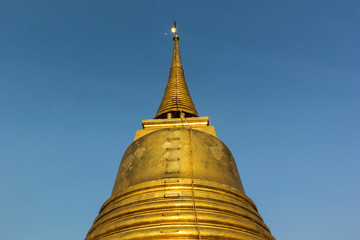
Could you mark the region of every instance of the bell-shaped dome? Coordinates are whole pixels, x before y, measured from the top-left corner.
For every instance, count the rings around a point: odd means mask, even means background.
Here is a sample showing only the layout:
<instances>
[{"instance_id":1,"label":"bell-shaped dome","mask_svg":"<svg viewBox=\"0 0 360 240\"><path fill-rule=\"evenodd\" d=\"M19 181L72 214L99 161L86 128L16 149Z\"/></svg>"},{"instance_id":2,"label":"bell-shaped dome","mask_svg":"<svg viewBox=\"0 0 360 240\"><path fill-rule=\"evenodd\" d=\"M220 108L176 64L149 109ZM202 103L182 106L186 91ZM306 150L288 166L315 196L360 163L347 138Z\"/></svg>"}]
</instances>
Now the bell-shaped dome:
<instances>
[{"instance_id":1,"label":"bell-shaped dome","mask_svg":"<svg viewBox=\"0 0 360 240\"><path fill-rule=\"evenodd\" d=\"M237 239L241 240L274 239L258 213L255 204L245 195L236 165L230 150L217 138L207 133L183 127L163 129L148 134L134 141L127 149L122 159L111 197L102 207L99 214L87 236L86 240L105 239L132 239L198 239L198 235L203 239Z\"/></svg>"},{"instance_id":2,"label":"bell-shaped dome","mask_svg":"<svg viewBox=\"0 0 360 240\"><path fill-rule=\"evenodd\" d=\"M157 131L147 135L130 144L123 157L114 187L112 196L131 186L142 182L168 178L191 178L217 182L236 189L244 193L243 187L240 178L235 162L231 153L227 146L217 138L209 134L200 131L183 128L170 128Z\"/></svg>"}]
</instances>

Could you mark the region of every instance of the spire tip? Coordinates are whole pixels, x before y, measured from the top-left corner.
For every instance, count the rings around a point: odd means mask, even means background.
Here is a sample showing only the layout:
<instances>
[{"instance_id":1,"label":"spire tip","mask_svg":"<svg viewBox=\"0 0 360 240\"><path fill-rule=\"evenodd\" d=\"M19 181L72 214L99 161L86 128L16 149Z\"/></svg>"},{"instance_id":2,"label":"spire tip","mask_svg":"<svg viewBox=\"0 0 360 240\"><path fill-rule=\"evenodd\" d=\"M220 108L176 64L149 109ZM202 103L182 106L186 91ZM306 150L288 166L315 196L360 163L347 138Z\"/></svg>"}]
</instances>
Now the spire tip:
<instances>
[{"instance_id":1,"label":"spire tip","mask_svg":"<svg viewBox=\"0 0 360 240\"><path fill-rule=\"evenodd\" d=\"M174 24L172 28L171 27L171 32L174 33L174 37L173 38L174 40L178 40L179 38L179 36L175 33L177 33L176 22L175 20L174 23Z\"/></svg>"}]
</instances>

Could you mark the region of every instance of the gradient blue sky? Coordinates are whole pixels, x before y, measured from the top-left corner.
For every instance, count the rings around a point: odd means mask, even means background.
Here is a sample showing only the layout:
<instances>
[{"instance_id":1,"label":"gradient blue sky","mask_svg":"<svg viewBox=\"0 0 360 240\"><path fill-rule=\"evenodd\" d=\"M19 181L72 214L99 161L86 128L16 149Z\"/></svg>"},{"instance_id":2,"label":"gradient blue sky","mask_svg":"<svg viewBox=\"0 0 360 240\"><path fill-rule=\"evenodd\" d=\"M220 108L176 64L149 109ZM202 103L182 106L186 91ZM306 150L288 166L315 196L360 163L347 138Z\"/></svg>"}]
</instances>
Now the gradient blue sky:
<instances>
[{"instance_id":1,"label":"gradient blue sky","mask_svg":"<svg viewBox=\"0 0 360 240\"><path fill-rule=\"evenodd\" d=\"M234 155L247 195L253 199L265 221L278 240L359 239L360 191L359 163L360 151L360 58L360 1L321 0L281 1L250 0L236 1L131 1L109 0L98 1L0 0L0 239L13 240L76 240L84 238L102 204L110 195L122 154L132 141L136 130L141 128L141 119L151 119L157 111L168 77L173 43L170 30L174 18L178 24L181 54L187 83L200 116L210 116L210 123L215 126L219 138L228 145Z\"/></svg>"}]
</instances>

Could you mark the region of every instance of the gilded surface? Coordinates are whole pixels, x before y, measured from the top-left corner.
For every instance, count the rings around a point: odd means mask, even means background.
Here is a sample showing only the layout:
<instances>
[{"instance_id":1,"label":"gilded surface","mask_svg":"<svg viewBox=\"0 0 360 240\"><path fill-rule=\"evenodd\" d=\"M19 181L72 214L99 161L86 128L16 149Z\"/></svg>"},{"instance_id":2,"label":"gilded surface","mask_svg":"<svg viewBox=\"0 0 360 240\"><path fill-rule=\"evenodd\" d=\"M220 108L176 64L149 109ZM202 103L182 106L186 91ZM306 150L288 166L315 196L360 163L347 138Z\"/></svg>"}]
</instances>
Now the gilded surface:
<instances>
[{"instance_id":1,"label":"gilded surface","mask_svg":"<svg viewBox=\"0 0 360 240\"><path fill-rule=\"evenodd\" d=\"M202 132L185 128L170 128L156 131L145 136L133 142L128 148L123 156L113 191L113 195L123 190L132 185L147 181L169 178L190 178L192 170L194 178L199 179L212 181L232 187L243 192L243 188L233 156L227 147L217 138ZM193 161L191 170L190 154Z\"/></svg>"},{"instance_id":2,"label":"gilded surface","mask_svg":"<svg viewBox=\"0 0 360 240\"><path fill-rule=\"evenodd\" d=\"M230 239L247 240L274 239L258 213L255 204L245 195L235 162L229 149L218 138L206 133L184 127L158 130L134 141L127 149L122 160L111 197L101 208L100 212L86 238L87 240L104 239L110 240L121 239L133 240L138 239Z\"/></svg>"},{"instance_id":3,"label":"gilded surface","mask_svg":"<svg viewBox=\"0 0 360 240\"><path fill-rule=\"evenodd\" d=\"M229 149L216 136L214 128L209 125L208 117L199 117L187 88L181 63L177 35L175 35L173 56L169 79L164 95L155 119L142 121L144 129L137 131L134 142L127 149L122 159L111 196L102 206L99 213L87 235L85 240L128 240L197 239L250 240L275 240L259 214L255 205L245 194L234 159Z\"/></svg>"}]
</instances>

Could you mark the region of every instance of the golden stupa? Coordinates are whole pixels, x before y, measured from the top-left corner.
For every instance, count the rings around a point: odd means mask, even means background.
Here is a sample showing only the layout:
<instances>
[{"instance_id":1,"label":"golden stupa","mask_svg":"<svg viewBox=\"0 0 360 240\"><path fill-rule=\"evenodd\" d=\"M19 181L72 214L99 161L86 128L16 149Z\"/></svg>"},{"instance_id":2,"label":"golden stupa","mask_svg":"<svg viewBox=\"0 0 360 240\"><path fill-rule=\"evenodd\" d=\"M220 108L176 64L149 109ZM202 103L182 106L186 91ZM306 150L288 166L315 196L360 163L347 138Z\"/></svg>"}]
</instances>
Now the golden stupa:
<instances>
[{"instance_id":1,"label":"golden stupa","mask_svg":"<svg viewBox=\"0 0 360 240\"><path fill-rule=\"evenodd\" d=\"M185 80L179 50L179 38L174 25L174 47L170 73L166 89L158 111L154 119L142 121L143 129L137 131L134 142L127 149L122 159L111 196L102 206L99 213L85 239L95 240L194 239L211 239L246 240L275 239L259 214L255 205L250 198L246 196L233 156L227 146L217 138L214 127L209 126L209 117L199 117L191 98Z\"/></svg>"}]
</instances>

